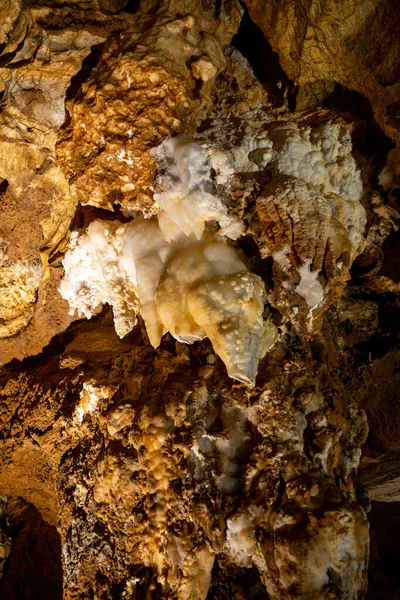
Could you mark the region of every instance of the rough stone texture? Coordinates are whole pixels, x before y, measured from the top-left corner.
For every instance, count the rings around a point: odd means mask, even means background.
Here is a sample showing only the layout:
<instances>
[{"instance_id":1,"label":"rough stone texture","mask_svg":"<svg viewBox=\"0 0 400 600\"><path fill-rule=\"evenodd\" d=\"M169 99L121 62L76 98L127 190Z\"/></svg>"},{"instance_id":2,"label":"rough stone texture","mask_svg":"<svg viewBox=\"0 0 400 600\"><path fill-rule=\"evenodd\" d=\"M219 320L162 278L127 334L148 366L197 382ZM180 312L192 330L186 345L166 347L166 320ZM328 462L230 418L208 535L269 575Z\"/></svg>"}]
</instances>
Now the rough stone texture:
<instances>
[{"instance_id":1,"label":"rough stone texture","mask_svg":"<svg viewBox=\"0 0 400 600\"><path fill-rule=\"evenodd\" d=\"M237 7L223 20L217 21L203 11L198 15L194 4L171 1L159 5L149 2L142 2L140 11L135 14L124 33L112 36L106 45L100 61L92 75L82 89L81 96L71 109L71 125L67 127L58 147L58 157L70 181L72 195L81 202L110 209L117 203L132 211L139 209L150 215L154 212L152 194L154 162L148 151L170 135L182 131L190 131L200 120L211 101L210 89L217 75L225 66L223 48L230 40L238 23L239 12Z\"/></svg>"},{"instance_id":2,"label":"rough stone texture","mask_svg":"<svg viewBox=\"0 0 400 600\"><path fill-rule=\"evenodd\" d=\"M54 282L57 278L57 270L51 259L61 249L76 209L76 204L70 195L67 182L56 161L55 154L56 133L65 120L65 97L72 78L80 69L92 46L103 39L85 30L72 30L68 28L47 32L36 23L33 11L23 8L21 2L11 2L1 7L0 21L5 39L1 57L2 107L0 118L0 175L2 179L1 198L2 219L0 233L2 250L1 255L1 273L0 338L7 338L19 332L30 323L28 338L22 333L22 343L0 342L0 360L2 364L15 356L21 358L28 354L40 351L53 335L65 328L69 321L57 308L61 303L54 299ZM34 306L37 299L35 316Z\"/></svg>"},{"instance_id":3,"label":"rough stone texture","mask_svg":"<svg viewBox=\"0 0 400 600\"><path fill-rule=\"evenodd\" d=\"M393 2L328 3L248 0L249 15L237 1L8 0L0 5L0 452L0 597L9 600L167 599L188 600L394 600L400 589L397 568L400 480L398 392L400 313L398 151L377 127L361 96L350 95L337 86L355 90L370 100L378 125L397 142L399 28ZM105 268L98 256L90 263L104 296L95 296L82 260L80 281L70 276L71 290L85 289L89 321L71 315L59 291L75 243L84 238L90 224L103 245L113 244L117 228L128 231L143 221L163 239L158 248L155 235L122 250L131 279L123 277L119 255ZM229 377L214 339L224 342L228 325L246 317L243 305L257 311L257 332L268 325L275 333L260 357L253 387ZM259 283L257 293L230 281L240 300L227 302L223 278L209 275L201 291L201 337L209 330L211 340L178 338L199 325L186 306L198 285L196 247L222 270L226 256ZM110 309L100 304L125 295L131 284L135 302L122 304L130 325L117 336ZM163 338L155 350L148 341L152 320L142 309L146 301L163 307ZM159 263L167 265L152 289L156 253ZM216 305L226 307L222 321L211 314ZM345 105L335 106L338 89ZM256 31L248 14L265 32Z\"/></svg>"},{"instance_id":4,"label":"rough stone texture","mask_svg":"<svg viewBox=\"0 0 400 600\"><path fill-rule=\"evenodd\" d=\"M263 0L246 0L251 17L262 30L273 48L279 55L282 67L288 76L300 86L312 86L316 89L329 87L329 82L335 82L347 88L361 93L370 101L376 121L396 142L400 142L399 115L399 95L400 91L398 55L400 51L400 34L398 18L398 6L396 0L386 0L379 2L364 0L329 2L318 2L311 0L274 0L270 2Z\"/></svg>"},{"instance_id":5,"label":"rough stone texture","mask_svg":"<svg viewBox=\"0 0 400 600\"><path fill-rule=\"evenodd\" d=\"M154 586L163 597L206 598L214 561L248 567L255 565L272 598L326 597L343 592L350 598L358 598L364 588L368 537L366 515L356 500L351 480L367 430L364 415L347 403L344 389L329 393L326 384L327 370L295 336L288 336L263 365L257 388L250 393L221 375L220 365L207 345L198 345L194 355L178 342L165 342L157 354L137 332L119 342L110 321L105 317L83 327L76 325L74 340L43 366L32 363L30 374L4 373L2 423L13 422L10 414L28 411L15 422L3 443L1 485L8 497L22 496L36 505L50 522L58 520L64 551L64 598L75 598L108 597L115 586L127 593L135 586ZM24 473L21 465L34 462L36 469ZM305 571L312 565L315 572L311 579ZM338 476L343 488L335 486ZM15 477L6 477L11 468Z\"/></svg>"}]
</instances>

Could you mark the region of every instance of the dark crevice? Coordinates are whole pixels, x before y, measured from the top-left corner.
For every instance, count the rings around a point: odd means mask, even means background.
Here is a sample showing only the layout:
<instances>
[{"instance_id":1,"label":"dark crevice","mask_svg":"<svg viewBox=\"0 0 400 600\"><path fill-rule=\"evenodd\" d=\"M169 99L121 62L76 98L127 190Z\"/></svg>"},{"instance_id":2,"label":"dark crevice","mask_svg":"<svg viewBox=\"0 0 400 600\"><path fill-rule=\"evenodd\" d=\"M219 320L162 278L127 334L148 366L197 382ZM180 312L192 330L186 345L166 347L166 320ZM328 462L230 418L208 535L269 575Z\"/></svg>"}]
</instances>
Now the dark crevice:
<instances>
[{"instance_id":1,"label":"dark crevice","mask_svg":"<svg viewBox=\"0 0 400 600\"><path fill-rule=\"evenodd\" d=\"M123 9L124 10L122 11L130 14L134 14L138 11L140 2L140 0L129 0Z\"/></svg>"},{"instance_id":2,"label":"dark crevice","mask_svg":"<svg viewBox=\"0 0 400 600\"><path fill-rule=\"evenodd\" d=\"M16 47L12 52L8 52L1 54L0 59L0 67L6 66L15 57L25 44L25 36L27 33L24 13L21 12L18 17L16 21L13 25L13 29L8 39L12 42L16 38L18 39L19 35L24 31L25 34L22 40L18 43ZM3 48L5 51L7 44ZM22 22L22 28L20 27Z\"/></svg>"},{"instance_id":3,"label":"dark crevice","mask_svg":"<svg viewBox=\"0 0 400 600\"><path fill-rule=\"evenodd\" d=\"M2 54L0 57L0 67L6 67L14 58L22 48L24 44L25 40L23 40L16 48L15 50L9 53ZM28 63L33 61L32 60L34 59L27 61ZM14 68L15 64L11 66Z\"/></svg>"},{"instance_id":4,"label":"dark crevice","mask_svg":"<svg viewBox=\"0 0 400 600\"><path fill-rule=\"evenodd\" d=\"M124 12L131 14L136 13L139 7L140 1L141 0L100 0L100 8L104 13L109 14L115 14L119 13Z\"/></svg>"},{"instance_id":5,"label":"dark crevice","mask_svg":"<svg viewBox=\"0 0 400 600\"><path fill-rule=\"evenodd\" d=\"M265 587L261 581L259 573L256 567L248 568L239 567L235 565L229 565L225 568L220 566L220 562L216 559L212 572L212 580L206 600L226 600L232 598L246 598L246 600L269 600L269 596Z\"/></svg>"},{"instance_id":6,"label":"dark crevice","mask_svg":"<svg viewBox=\"0 0 400 600\"><path fill-rule=\"evenodd\" d=\"M273 257L261 258L259 247L253 235L246 235L240 239L239 246L246 258L246 264L249 270L255 273L261 277L266 285L268 291L272 290L274 287L272 266L273 268Z\"/></svg>"},{"instance_id":7,"label":"dark crevice","mask_svg":"<svg viewBox=\"0 0 400 600\"><path fill-rule=\"evenodd\" d=\"M371 105L368 99L359 92L349 89L337 83L336 82L334 90L325 100L322 105L326 107L338 110L340 112L350 112L362 119L369 120L373 120L373 115Z\"/></svg>"},{"instance_id":8,"label":"dark crevice","mask_svg":"<svg viewBox=\"0 0 400 600\"><path fill-rule=\"evenodd\" d=\"M65 99L66 105L70 100L78 97L83 85L89 78L91 74L97 65L100 59L104 45L104 43L103 43L92 46L91 50L87 57L82 62L81 69L71 79L70 84L66 91ZM66 110L66 118L62 127L65 128L70 124L71 118L68 110Z\"/></svg>"},{"instance_id":9,"label":"dark crevice","mask_svg":"<svg viewBox=\"0 0 400 600\"><path fill-rule=\"evenodd\" d=\"M377 265L378 259L373 256L372 257L362 254L356 258L351 267L350 272L353 285L356 281L358 286L360 283L360 279L364 277L374 269Z\"/></svg>"},{"instance_id":10,"label":"dark crevice","mask_svg":"<svg viewBox=\"0 0 400 600\"><path fill-rule=\"evenodd\" d=\"M107 305L101 313L91 318L89 323L86 318L79 319L75 321L63 332L54 336L48 345L38 355L26 357L22 360L14 358L8 363L2 366L2 370L6 379L11 372L18 373L24 370L32 372L36 371L40 366L44 365L56 357L62 354L69 343L73 340L77 330L83 325L87 324L94 327L103 319L109 307Z\"/></svg>"},{"instance_id":11,"label":"dark crevice","mask_svg":"<svg viewBox=\"0 0 400 600\"><path fill-rule=\"evenodd\" d=\"M390 104L387 109L386 114L386 121L388 125L393 127L397 129L400 127L400 101L396 101L396 102Z\"/></svg>"},{"instance_id":12,"label":"dark crevice","mask_svg":"<svg viewBox=\"0 0 400 600\"><path fill-rule=\"evenodd\" d=\"M85 29L97 35L106 36L112 32L119 29L123 26L121 19L110 15L106 21L100 18L96 18L96 13L86 15L82 10L77 14L71 8L67 8L64 4L52 4L52 12L39 15L36 22L46 31L61 31L67 29L72 29L77 31ZM36 0L32 4L37 4Z\"/></svg>"},{"instance_id":13,"label":"dark crevice","mask_svg":"<svg viewBox=\"0 0 400 600\"><path fill-rule=\"evenodd\" d=\"M400 502L373 502L371 504L371 510L369 514L371 546L368 577L369 585L365 600L394 600L399 597L400 583L400 572L398 568L400 557Z\"/></svg>"},{"instance_id":14,"label":"dark crevice","mask_svg":"<svg viewBox=\"0 0 400 600\"><path fill-rule=\"evenodd\" d=\"M194 98L201 98L201 91L203 87L203 82L201 78L196 78L194 84L193 92ZM192 65L198 61L200 57L201 56L195 55L194 54L187 62L186 60L186 65L189 71L191 70Z\"/></svg>"},{"instance_id":15,"label":"dark crevice","mask_svg":"<svg viewBox=\"0 0 400 600\"><path fill-rule=\"evenodd\" d=\"M246 8L242 5L244 9L243 15L239 29L237 33L232 40L232 44L248 61L252 68L254 74L268 93L269 100L274 106L279 107L284 105L286 94L288 97L289 109L293 109L294 105L294 97L296 88L291 80L287 77L280 64L278 54L273 51L271 46L260 29L251 19Z\"/></svg>"},{"instance_id":16,"label":"dark crevice","mask_svg":"<svg viewBox=\"0 0 400 600\"><path fill-rule=\"evenodd\" d=\"M385 276L397 283L400 282L400 229L387 237L382 247L384 255L383 263L378 273L378 276Z\"/></svg>"},{"instance_id":17,"label":"dark crevice","mask_svg":"<svg viewBox=\"0 0 400 600\"><path fill-rule=\"evenodd\" d=\"M3 179L0 184L0 196L4 194L5 194L6 190L7 191L9 184L7 179Z\"/></svg>"},{"instance_id":18,"label":"dark crevice","mask_svg":"<svg viewBox=\"0 0 400 600\"><path fill-rule=\"evenodd\" d=\"M385 164L387 155L390 149L394 147L394 143L382 130L376 122L374 116L370 101L362 94L336 83L334 90L325 100L322 104L323 107L335 110L338 113L347 121L357 123L352 138L354 150L370 160L373 171L370 180L373 185L377 185L378 181L378 174Z\"/></svg>"},{"instance_id":19,"label":"dark crevice","mask_svg":"<svg viewBox=\"0 0 400 600\"><path fill-rule=\"evenodd\" d=\"M0 599L5 600L62 600L62 576L61 543L60 536L55 527L44 521L36 507L29 506L17 517L8 519L7 534L12 538L12 547L11 552L5 563L3 576L0 582Z\"/></svg>"},{"instance_id":20,"label":"dark crevice","mask_svg":"<svg viewBox=\"0 0 400 600\"><path fill-rule=\"evenodd\" d=\"M90 52L82 62L81 68L78 73L72 77L69 87L67 88L65 97L66 101L76 97L83 84L87 81L92 72L98 63L103 49L104 43L93 45Z\"/></svg>"},{"instance_id":21,"label":"dark crevice","mask_svg":"<svg viewBox=\"0 0 400 600\"><path fill-rule=\"evenodd\" d=\"M70 227L71 231L80 230L83 232L87 229L91 222L98 219L105 221L118 221L121 223L125 223L131 221L132 217L125 216L119 204L115 204L112 210L96 207L89 205L78 205L77 209Z\"/></svg>"},{"instance_id":22,"label":"dark crevice","mask_svg":"<svg viewBox=\"0 0 400 600\"><path fill-rule=\"evenodd\" d=\"M134 565L131 569L132 575L137 581L135 588L135 600L161 600L164 596L162 592L162 586L158 581L155 572L149 567L142 565Z\"/></svg>"},{"instance_id":23,"label":"dark crevice","mask_svg":"<svg viewBox=\"0 0 400 600\"><path fill-rule=\"evenodd\" d=\"M369 357L374 359L383 357L387 352L399 343L400 333L400 307L396 305L396 295L389 293L384 295L380 298L378 314L379 322L379 332L366 341L362 341L355 345L355 349L361 353L366 359Z\"/></svg>"},{"instance_id":24,"label":"dark crevice","mask_svg":"<svg viewBox=\"0 0 400 600\"><path fill-rule=\"evenodd\" d=\"M108 453L113 454L117 456L122 456L131 458L133 460L137 460L138 456L137 450L132 446L128 446L123 444L121 440L111 440L108 445Z\"/></svg>"}]
</instances>

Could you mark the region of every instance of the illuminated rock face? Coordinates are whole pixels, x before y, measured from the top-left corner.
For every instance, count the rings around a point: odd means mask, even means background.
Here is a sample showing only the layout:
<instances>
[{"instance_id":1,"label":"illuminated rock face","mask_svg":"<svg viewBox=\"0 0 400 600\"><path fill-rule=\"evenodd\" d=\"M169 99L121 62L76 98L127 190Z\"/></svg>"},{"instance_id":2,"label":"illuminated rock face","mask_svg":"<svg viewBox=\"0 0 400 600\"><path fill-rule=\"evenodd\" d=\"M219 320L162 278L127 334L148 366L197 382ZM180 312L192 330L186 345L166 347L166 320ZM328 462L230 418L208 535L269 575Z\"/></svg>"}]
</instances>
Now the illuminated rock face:
<instances>
[{"instance_id":1,"label":"illuminated rock face","mask_svg":"<svg viewBox=\"0 0 400 600\"><path fill-rule=\"evenodd\" d=\"M152 190L155 164L149 152L169 135L192 130L203 117L211 102L210 92L217 76L224 68L225 62L223 51L234 33L240 18L239 9L234 2L225 7L219 19L196 8L190 1L181 3L170 0L158 5L151 1L141 2L141 10L126 20L120 17L120 25L124 30L123 35L110 35L98 65L82 88L83 94L74 103L71 109L71 123L65 135L61 135L58 147L58 158L70 181L72 196L82 203L112 209L114 202L132 210L141 210L150 215L155 213Z\"/></svg>"},{"instance_id":2,"label":"illuminated rock face","mask_svg":"<svg viewBox=\"0 0 400 600\"><path fill-rule=\"evenodd\" d=\"M249 15L237 1L69 0L7 0L0 7L0 365L0 599L18 589L41 590L41 600L129 599L204 600L263 598L273 600L363 600L366 594L369 547L368 499L358 480L358 467L372 498L382 504L398 498L398 338L400 273L398 267L398 154L365 110L352 102L335 107L334 81L363 92L371 100L377 120L396 141L394 60L398 43L385 38L386 58L361 57L368 69L353 69L368 32L378 33L368 14L382 23L380 8L375 3L296 11L291 3L248 1ZM289 82L260 32L245 38L250 14L261 25L297 88ZM372 556L378 566L382 531L376 532L372 517ZM373 567L368 600L387 600L375 586ZM338 21L339 7L351 18ZM343 48L354 33L346 57Z\"/></svg>"}]
</instances>

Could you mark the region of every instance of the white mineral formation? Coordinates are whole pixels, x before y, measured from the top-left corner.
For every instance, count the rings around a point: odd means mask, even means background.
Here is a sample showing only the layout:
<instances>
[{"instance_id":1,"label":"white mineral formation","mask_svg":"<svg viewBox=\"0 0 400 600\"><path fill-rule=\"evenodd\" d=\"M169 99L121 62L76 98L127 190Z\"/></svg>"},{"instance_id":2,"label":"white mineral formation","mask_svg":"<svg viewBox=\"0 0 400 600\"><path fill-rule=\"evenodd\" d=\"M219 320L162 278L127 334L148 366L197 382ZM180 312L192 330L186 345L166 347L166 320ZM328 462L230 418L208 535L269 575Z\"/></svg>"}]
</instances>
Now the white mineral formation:
<instances>
[{"instance_id":1,"label":"white mineral formation","mask_svg":"<svg viewBox=\"0 0 400 600\"><path fill-rule=\"evenodd\" d=\"M226 243L221 235L213 236L205 231L205 221L212 220L219 222L221 233L234 239L243 234L243 224L236 217L232 217L220 199L212 194L211 164L215 172L221 164L219 173L224 179L224 156L209 152L199 144L184 136L167 140L155 151L166 170L159 180L165 190L155 196L161 208L157 220L138 217L126 225L96 221L91 223L86 233L79 237L74 233L64 260L65 276L60 287L60 293L69 303L71 312L90 318L101 304L108 303L113 307L115 326L120 338L133 329L138 311L143 317L151 344L156 348L167 331L180 342L189 343L208 337L217 353L225 363L229 376L250 385L254 383L260 358L275 341L274 331L270 324L264 324L263 315L265 290L261 278L247 270L237 251Z\"/></svg>"},{"instance_id":2,"label":"white mineral formation","mask_svg":"<svg viewBox=\"0 0 400 600\"><path fill-rule=\"evenodd\" d=\"M154 196L161 209L158 215L159 223L166 240L170 241L180 236L182 232L188 235L192 233L199 239L203 232L206 220L217 220L221 229L220 233L232 239L236 239L244 234L244 227L242 222L236 217L229 214L227 209L219 198L212 193L213 187L211 176L211 168L215 169L217 182L225 183L234 170L229 165L223 152L216 152L206 146L196 142L191 138L182 135L167 140L155 149L153 153L162 171L158 181L163 190Z\"/></svg>"},{"instance_id":3,"label":"white mineral formation","mask_svg":"<svg viewBox=\"0 0 400 600\"><path fill-rule=\"evenodd\" d=\"M306 260L303 266L299 269L300 281L296 288L296 292L305 299L311 310L316 307L324 299L324 291L322 286L318 279L319 271L311 271L310 264L311 266L311 260Z\"/></svg>"},{"instance_id":4,"label":"white mineral formation","mask_svg":"<svg viewBox=\"0 0 400 600\"><path fill-rule=\"evenodd\" d=\"M249 384L254 383L259 358L274 341L270 326L266 327L262 318L265 292L262 280L248 271L235 249L227 244L227 238L235 240L245 233L243 221L230 211L217 191L221 185L228 189L233 172L271 168L277 177L257 202L263 240L260 246L261 253L272 254L285 270L290 268L293 247L304 264L298 272L300 280L295 289L297 296L304 298L311 318L313 310L321 305L324 299L324 287L318 278L327 247L334 253L332 261L339 260L344 251L348 251L351 262L357 254L363 237L365 213L360 201L362 190L361 178L351 151L351 138L346 128L338 125L324 125L315 129L290 123L275 123L258 132L245 136L240 147L226 143L224 148L185 135L169 138L152 151L159 168L158 184L160 190L154 195L159 207L158 217L148 220L138 217L125 226L94 221L80 239L74 234L64 261L65 276L60 288L61 295L69 302L71 311L90 318L98 306L107 302L113 307L116 331L123 337L135 324L138 311L142 315L152 346L157 347L166 331L181 342L189 343L209 337L216 352L224 362L231 377ZM219 224L218 234L212 235L205 229L208 221ZM276 247L269 245L269 233Z\"/></svg>"},{"instance_id":5,"label":"white mineral formation","mask_svg":"<svg viewBox=\"0 0 400 600\"><path fill-rule=\"evenodd\" d=\"M69 245L69 249L63 261L65 276L60 285L60 292L63 298L68 301L71 315L76 311L78 315L91 318L97 309L105 303L110 304L113 308L115 328L120 337L126 335L136 324L136 315L138 308L138 303L135 279L127 277L125 271L120 269L119 262L123 242L121 232L114 236L111 230L113 223L97 220L91 223L83 236L78 237L77 232L73 232Z\"/></svg>"},{"instance_id":6,"label":"white mineral formation","mask_svg":"<svg viewBox=\"0 0 400 600\"><path fill-rule=\"evenodd\" d=\"M254 522L245 514L239 514L227 520L226 547L234 558L236 564L249 568L251 566L253 557L256 553L256 545L257 545L254 528Z\"/></svg>"},{"instance_id":7,"label":"white mineral formation","mask_svg":"<svg viewBox=\"0 0 400 600\"><path fill-rule=\"evenodd\" d=\"M126 228L122 228L123 234L123 246L120 261L120 271L127 274L127 278L132 282L135 287L137 295L140 300L140 313L144 319L149 339L154 348L158 346L162 337L168 330L164 326L158 315L155 298L161 276L173 250L173 246L166 241L156 220L146 220L139 218L130 223Z\"/></svg>"},{"instance_id":8,"label":"white mineral formation","mask_svg":"<svg viewBox=\"0 0 400 600\"><path fill-rule=\"evenodd\" d=\"M190 343L208 337L212 342L214 349L226 365L229 376L249 384L253 383L257 372L258 360L274 342L269 324L264 324L262 316L264 305L264 285L260 277L248 271L235 249L209 235L203 234L199 241L192 236L177 243L160 280L155 296L156 311L162 326L181 342ZM152 340L153 345L158 345L160 340Z\"/></svg>"},{"instance_id":9,"label":"white mineral formation","mask_svg":"<svg viewBox=\"0 0 400 600\"><path fill-rule=\"evenodd\" d=\"M264 185L256 200L256 214L251 223L251 229L257 240L262 258L272 256L274 263L274 287L267 299L290 319L297 330L312 333L320 326L322 316L332 301L337 302L343 291L351 265L365 245L366 213L362 203L363 186L359 169L353 156L350 133L344 125L328 124L315 128L288 122L282 123L267 123L259 132L248 128L239 149L228 149L236 170L268 172L270 181Z\"/></svg>"},{"instance_id":10,"label":"white mineral formation","mask_svg":"<svg viewBox=\"0 0 400 600\"><path fill-rule=\"evenodd\" d=\"M317 194L321 197L323 204L328 203L331 211L331 217L339 222L345 228L350 245L350 261L352 262L362 247L366 221L366 215L361 200L363 189L360 171L352 154L352 143L350 133L345 126L337 124L328 124L313 128L292 123L274 123L266 125L266 130L258 131L251 129L245 135L240 146L236 148L231 148L228 152L235 171L261 171L270 170L276 176L288 176L292 187L299 187L303 196L305 189L310 197L309 205L314 204L314 198ZM307 215L299 211L295 219L302 222L302 230L307 231Z\"/></svg>"},{"instance_id":11,"label":"white mineral formation","mask_svg":"<svg viewBox=\"0 0 400 600\"><path fill-rule=\"evenodd\" d=\"M334 193L339 195L346 200L360 199L362 192L362 183L359 170L352 154L352 143L349 131L344 127L337 124L323 125L314 129L287 124L273 128L270 137L273 143L271 161L281 173L296 177L321 188L325 194Z\"/></svg>"},{"instance_id":12,"label":"white mineral formation","mask_svg":"<svg viewBox=\"0 0 400 600\"><path fill-rule=\"evenodd\" d=\"M166 241L156 220L138 218L111 234L109 225L101 221L93 221L85 234L79 238L74 235L64 261L65 276L60 287L60 293L69 302L71 311L90 318L101 304L108 303L113 307L116 331L122 337L134 327L137 311L143 316L151 344L156 348L167 330L179 341L189 343L209 337L216 352L225 363L229 375L248 384L254 383L259 358L274 341L270 327L264 325L262 316L264 305L264 285L258 276L248 271L235 249L207 234L203 234L198 241L194 235L187 236L183 234L170 244Z\"/></svg>"},{"instance_id":13,"label":"white mineral formation","mask_svg":"<svg viewBox=\"0 0 400 600\"><path fill-rule=\"evenodd\" d=\"M266 129L259 131L249 128L239 147L230 149L231 157L236 171L251 171L264 170L268 167L273 168L279 173L295 177L320 188L325 194L334 193L339 195L346 200L360 200L363 189L360 173L352 153L352 143L350 133L345 126L337 124L328 124L313 128L288 122L267 124Z\"/></svg>"}]
</instances>

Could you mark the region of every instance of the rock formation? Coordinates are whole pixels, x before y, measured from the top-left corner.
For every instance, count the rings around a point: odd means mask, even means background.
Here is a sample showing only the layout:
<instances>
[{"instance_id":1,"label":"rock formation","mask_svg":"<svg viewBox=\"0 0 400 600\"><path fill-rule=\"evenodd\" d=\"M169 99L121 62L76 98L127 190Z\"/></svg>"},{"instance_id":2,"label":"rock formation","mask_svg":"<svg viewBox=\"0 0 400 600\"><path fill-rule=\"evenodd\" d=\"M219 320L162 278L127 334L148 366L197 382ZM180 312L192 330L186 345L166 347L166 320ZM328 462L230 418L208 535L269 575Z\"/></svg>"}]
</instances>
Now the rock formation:
<instances>
[{"instance_id":1,"label":"rock formation","mask_svg":"<svg viewBox=\"0 0 400 600\"><path fill-rule=\"evenodd\" d=\"M398 388L400 292L399 243L400 128L396 111L400 103L396 6L392 0L325 3L266 0L180 0L6 0L0 10L0 597L5 599L60 600L158 599L197 600L329 600L396 599L400 584L394 565L400 528L400 466Z\"/></svg>"}]
</instances>

